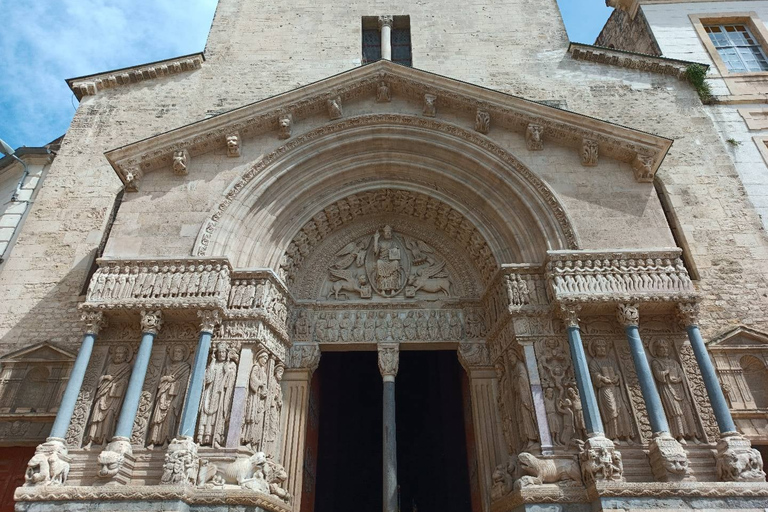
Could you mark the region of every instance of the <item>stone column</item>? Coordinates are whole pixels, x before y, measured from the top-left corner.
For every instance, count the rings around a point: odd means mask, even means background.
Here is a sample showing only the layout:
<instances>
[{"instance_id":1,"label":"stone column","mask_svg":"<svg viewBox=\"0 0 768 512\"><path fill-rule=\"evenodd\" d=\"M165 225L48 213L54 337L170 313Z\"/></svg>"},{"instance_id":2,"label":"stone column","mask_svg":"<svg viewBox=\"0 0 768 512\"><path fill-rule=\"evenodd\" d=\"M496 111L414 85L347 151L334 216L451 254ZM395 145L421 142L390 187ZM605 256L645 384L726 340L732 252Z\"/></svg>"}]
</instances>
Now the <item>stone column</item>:
<instances>
[{"instance_id":1,"label":"stone column","mask_svg":"<svg viewBox=\"0 0 768 512\"><path fill-rule=\"evenodd\" d=\"M378 347L378 361L380 372L383 378L383 512L397 512L398 508L397 497L397 478L395 392L395 379L399 365L399 345L395 343L381 343Z\"/></svg>"},{"instance_id":2,"label":"stone column","mask_svg":"<svg viewBox=\"0 0 768 512\"><path fill-rule=\"evenodd\" d=\"M494 472L496 467L507 462L510 458L504 440L497 399L498 395L498 385L495 370L491 364L486 345L482 343L460 343L458 353L459 359L469 378L470 397L477 455L479 486L481 496L483 511L488 512L490 508Z\"/></svg>"},{"instance_id":3,"label":"stone column","mask_svg":"<svg viewBox=\"0 0 768 512\"><path fill-rule=\"evenodd\" d=\"M391 60L392 56L391 33L393 22L393 15L384 15L378 17L378 22L381 35L381 58L384 60Z\"/></svg>"},{"instance_id":4,"label":"stone column","mask_svg":"<svg viewBox=\"0 0 768 512\"><path fill-rule=\"evenodd\" d=\"M132 448L130 442L135 417L137 412L149 362L154 339L162 325L162 318L161 311L141 311L141 319L142 339L136 355L125 395L118 418L114 435L104 451L100 454L98 460L101 467L98 475L103 478L113 479L117 483L125 484L129 481L133 466Z\"/></svg>"},{"instance_id":5,"label":"stone column","mask_svg":"<svg viewBox=\"0 0 768 512\"><path fill-rule=\"evenodd\" d=\"M671 436L661 400L639 332L639 312L637 304L618 304L617 317L620 324L624 327L631 354L648 415L653 437L649 444L649 456L654 476L661 481L669 481L690 480L687 455L681 444Z\"/></svg>"},{"instance_id":6,"label":"stone column","mask_svg":"<svg viewBox=\"0 0 768 512\"><path fill-rule=\"evenodd\" d=\"M577 385L582 403L582 409L588 438L579 454L579 459L582 469L582 474L587 485L592 485L598 481L623 481L623 466L621 456L611 440L605 437L604 430L594 389L591 380L587 361L580 333L578 315L581 309L580 305L561 305L561 312L568 334L569 346Z\"/></svg>"},{"instance_id":7,"label":"stone column","mask_svg":"<svg viewBox=\"0 0 768 512\"><path fill-rule=\"evenodd\" d=\"M291 351L289 366L284 373L282 383L284 401L283 414L281 461L288 475L287 489L293 497L292 508L298 512L301 507L307 424L309 409L309 399L312 375L319 365L321 352L317 344L305 345L295 344Z\"/></svg>"},{"instance_id":8,"label":"stone column","mask_svg":"<svg viewBox=\"0 0 768 512\"><path fill-rule=\"evenodd\" d=\"M184 402L178 430L178 436L171 441L165 454L164 469L160 484L169 484L196 485L197 481L196 469L199 463L198 446L194 441L194 434L198 416L212 336L215 327L221 320L219 312L215 310L202 310L197 312L200 319L200 332L191 375Z\"/></svg>"},{"instance_id":9,"label":"stone column","mask_svg":"<svg viewBox=\"0 0 768 512\"><path fill-rule=\"evenodd\" d=\"M36 448L36 456L42 454L47 458L55 457L59 459L59 471L54 475L41 473L38 478L28 480L33 486L60 485L65 484L69 470L69 458L65 438L84 379L98 332L105 322L102 312L93 312L87 311L82 313L81 318L86 325L84 336L71 372L49 436L46 441Z\"/></svg>"},{"instance_id":10,"label":"stone column","mask_svg":"<svg viewBox=\"0 0 768 512\"><path fill-rule=\"evenodd\" d=\"M717 421L720 432L720 439L717 444L717 472L719 480L728 481L751 481L760 482L765 480L766 476L763 468L762 459L758 451L752 448L750 441L739 433L732 417L713 364L708 353L699 329L698 322L699 305L696 303L678 304L678 313L681 323L685 327Z\"/></svg>"}]
</instances>

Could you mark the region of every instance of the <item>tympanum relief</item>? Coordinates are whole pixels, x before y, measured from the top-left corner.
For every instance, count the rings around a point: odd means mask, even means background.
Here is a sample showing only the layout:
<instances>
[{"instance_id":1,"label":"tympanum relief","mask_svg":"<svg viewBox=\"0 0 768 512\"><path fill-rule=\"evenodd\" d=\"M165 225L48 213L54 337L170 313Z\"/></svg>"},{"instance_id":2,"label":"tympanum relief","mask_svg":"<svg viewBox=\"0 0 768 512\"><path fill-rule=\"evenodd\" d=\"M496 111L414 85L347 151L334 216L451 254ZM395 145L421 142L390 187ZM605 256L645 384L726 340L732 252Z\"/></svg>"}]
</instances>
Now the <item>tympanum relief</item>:
<instances>
[{"instance_id":1,"label":"tympanum relief","mask_svg":"<svg viewBox=\"0 0 768 512\"><path fill-rule=\"evenodd\" d=\"M349 243L336 253L336 260L328 270L329 274L328 282L323 289L327 291L326 298L335 300L368 299L375 297L381 299L451 296L452 281L446 269L446 262L436 255L434 248L420 240L394 232L392 226L386 225L370 236L366 236Z\"/></svg>"}]
</instances>

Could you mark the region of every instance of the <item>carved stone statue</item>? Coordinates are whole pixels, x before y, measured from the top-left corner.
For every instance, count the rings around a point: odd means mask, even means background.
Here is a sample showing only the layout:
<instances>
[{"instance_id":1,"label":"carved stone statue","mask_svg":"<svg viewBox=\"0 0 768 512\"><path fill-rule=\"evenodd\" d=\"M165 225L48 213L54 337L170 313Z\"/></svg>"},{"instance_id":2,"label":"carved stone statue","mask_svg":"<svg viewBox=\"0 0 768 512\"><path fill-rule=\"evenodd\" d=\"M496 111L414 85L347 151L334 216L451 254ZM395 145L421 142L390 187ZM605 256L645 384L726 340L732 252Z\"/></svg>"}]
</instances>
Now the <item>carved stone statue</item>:
<instances>
[{"instance_id":1,"label":"carved stone statue","mask_svg":"<svg viewBox=\"0 0 768 512\"><path fill-rule=\"evenodd\" d=\"M174 152L172 159L172 165L174 173L178 175L186 175L188 172L188 165L189 155L187 150L180 150Z\"/></svg>"},{"instance_id":2,"label":"carved stone statue","mask_svg":"<svg viewBox=\"0 0 768 512\"><path fill-rule=\"evenodd\" d=\"M174 344L169 351L170 360L167 364L165 374L161 377L158 387L154 410L150 419L150 430L148 438L149 447L156 445L164 445L172 440L175 435L190 371L190 365L186 362L188 355L186 347L180 344Z\"/></svg>"},{"instance_id":3,"label":"carved stone statue","mask_svg":"<svg viewBox=\"0 0 768 512\"><path fill-rule=\"evenodd\" d=\"M269 455L274 456L278 456L280 428L280 422L283 403L282 389L280 383L282 379L284 368L282 364L276 364L274 371L274 377L269 381L268 400L268 408L266 412L264 427L264 434L263 451Z\"/></svg>"},{"instance_id":4,"label":"carved stone statue","mask_svg":"<svg viewBox=\"0 0 768 512\"><path fill-rule=\"evenodd\" d=\"M606 431L606 437L613 440L631 440L633 435L630 412L624 397L622 387L621 373L617 364L608 354L607 342L600 337L592 341L589 347L592 359L589 363L589 371L597 394L599 409Z\"/></svg>"},{"instance_id":5,"label":"carved stone statue","mask_svg":"<svg viewBox=\"0 0 768 512\"><path fill-rule=\"evenodd\" d=\"M531 449L538 440L538 431L535 418L535 410L533 404L527 372L525 365L518 357L516 350L510 349L508 352L509 362L510 382L513 392L513 401L512 410L514 411L519 441L525 450Z\"/></svg>"},{"instance_id":6,"label":"carved stone statue","mask_svg":"<svg viewBox=\"0 0 768 512\"><path fill-rule=\"evenodd\" d=\"M266 406L268 395L267 381L268 369L268 356L267 352L263 351L258 354L252 367L249 378L249 391L246 403L245 413L241 441L255 451L260 451L263 437Z\"/></svg>"},{"instance_id":7,"label":"carved stone statue","mask_svg":"<svg viewBox=\"0 0 768 512\"><path fill-rule=\"evenodd\" d=\"M65 445L61 442L48 440L37 447L35 455L30 460L27 465L24 487L45 486L57 486L65 484L70 470L70 462Z\"/></svg>"},{"instance_id":8,"label":"carved stone statue","mask_svg":"<svg viewBox=\"0 0 768 512\"><path fill-rule=\"evenodd\" d=\"M529 124L526 130L526 141L527 149L533 151L538 151L543 150L543 144L542 140L543 128L542 126L533 124Z\"/></svg>"},{"instance_id":9,"label":"carved stone statue","mask_svg":"<svg viewBox=\"0 0 768 512\"><path fill-rule=\"evenodd\" d=\"M569 411L564 411L564 408L558 408L555 396L555 389L551 387L544 388L544 400L547 419L554 444L561 446L565 444L562 439L564 434L572 436L573 430L573 422L572 417L568 417ZM566 428L567 424L570 428Z\"/></svg>"},{"instance_id":10,"label":"carved stone statue","mask_svg":"<svg viewBox=\"0 0 768 512\"><path fill-rule=\"evenodd\" d=\"M240 135L236 133L226 135L227 157L239 157L241 153Z\"/></svg>"},{"instance_id":11,"label":"carved stone statue","mask_svg":"<svg viewBox=\"0 0 768 512\"><path fill-rule=\"evenodd\" d=\"M292 114L288 113L280 116L278 121L279 127L279 131L278 135L280 139L287 139L291 137L292 131L292 125L293 121Z\"/></svg>"},{"instance_id":12,"label":"carved stone statue","mask_svg":"<svg viewBox=\"0 0 768 512\"><path fill-rule=\"evenodd\" d=\"M375 269L375 283L378 292L385 296L390 296L395 294L400 289L403 270L401 263L401 252L399 247L393 239L392 230L390 226L383 227L383 238L378 230L374 236L373 254L376 258Z\"/></svg>"},{"instance_id":13,"label":"carved stone statue","mask_svg":"<svg viewBox=\"0 0 768 512\"><path fill-rule=\"evenodd\" d=\"M216 346L212 359L205 373L203 394L197 432L197 440L199 444L220 448L223 442L230 410L231 399L234 388L237 366L231 359L227 343L219 342Z\"/></svg>"},{"instance_id":14,"label":"carved stone statue","mask_svg":"<svg viewBox=\"0 0 768 512\"><path fill-rule=\"evenodd\" d=\"M668 340L658 339L653 342L650 348L654 359L651 364L653 373L672 435L681 443L685 444L686 440L697 437L697 430L695 424L695 418L691 404L687 396L683 369L681 365L670 356L670 344Z\"/></svg>"},{"instance_id":15,"label":"carved stone statue","mask_svg":"<svg viewBox=\"0 0 768 512\"><path fill-rule=\"evenodd\" d=\"M531 485L539 485L547 483L553 483L561 481L572 481L576 483L581 483L581 475L580 468L575 460L562 460L538 458L527 452L523 452L518 455L518 466L523 476L515 483L516 487L523 487Z\"/></svg>"},{"instance_id":16,"label":"carved stone statue","mask_svg":"<svg viewBox=\"0 0 768 512\"><path fill-rule=\"evenodd\" d=\"M383 81L379 83L377 90L376 101L377 103L390 102L391 100L391 94L389 85Z\"/></svg>"},{"instance_id":17,"label":"carved stone statue","mask_svg":"<svg viewBox=\"0 0 768 512\"><path fill-rule=\"evenodd\" d=\"M104 374L100 377L96 393L89 427L86 436L86 450L94 444L103 445L114 430L116 419L122 404L123 396L127 387L131 372L131 354L128 345L117 345L112 350L112 358Z\"/></svg>"},{"instance_id":18,"label":"carved stone statue","mask_svg":"<svg viewBox=\"0 0 768 512\"><path fill-rule=\"evenodd\" d=\"M436 113L436 106L437 96L430 94L425 94L424 99L423 115L427 117L435 117Z\"/></svg>"}]
</instances>

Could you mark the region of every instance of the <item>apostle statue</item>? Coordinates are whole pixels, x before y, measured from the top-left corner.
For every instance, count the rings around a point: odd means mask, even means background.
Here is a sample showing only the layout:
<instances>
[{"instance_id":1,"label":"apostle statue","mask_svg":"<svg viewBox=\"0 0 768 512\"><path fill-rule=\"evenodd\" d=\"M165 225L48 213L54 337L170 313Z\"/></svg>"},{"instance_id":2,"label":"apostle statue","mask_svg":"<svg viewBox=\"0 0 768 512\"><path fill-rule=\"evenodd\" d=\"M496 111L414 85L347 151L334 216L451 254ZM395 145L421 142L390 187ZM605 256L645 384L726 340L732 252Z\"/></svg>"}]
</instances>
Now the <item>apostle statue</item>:
<instances>
[{"instance_id":1,"label":"apostle statue","mask_svg":"<svg viewBox=\"0 0 768 512\"><path fill-rule=\"evenodd\" d=\"M169 361L166 365L166 369L159 382L154 410L150 419L150 430L148 438L148 445L151 449L156 445L164 445L172 440L176 433L190 370L187 348L181 344L174 344L169 349Z\"/></svg>"},{"instance_id":2,"label":"apostle statue","mask_svg":"<svg viewBox=\"0 0 768 512\"><path fill-rule=\"evenodd\" d=\"M280 430L280 423L283 400L281 384L284 368L281 364L276 364L274 371L274 378L270 380L268 388L268 401L269 405L266 414L264 426L264 435L263 450L266 454L276 457L280 454L277 453Z\"/></svg>"},{"instance_id":3,"label":"apostle statue","mask_svg":"<svg viewBox=\"0 0 768 512\"><path fill-rule=\"evenodd\" d=\"M622 390L621 374L617 364L608 354L607 341L601 338L595 338L590 345L590 354L592 358L589 364L589 369L594 387L596 391L600 413L606 430L606 437L615 441L621 440L630 441L633 435L630 412L624 397Z\"/></svg>"},{"instance_id":4,"label":"apostle statue","mask_svg":"<svg viewBox=\"0 0 768 512\"><path fill-rule=\"evenodd\" d=\"M268 353L262 350L257 356L256 361L252 367L249 378L249 392L246 402L245 415L241 439L244 444L249 445L254 452L261 451L266 404L268 396L268 384L267 380L268 372Z\"/></svg>"},{"instance_id":5,"label":"apostle statue","mask_svg":"<svg viewBox=\"0 0 768 512\"><path fill-rule=\"evenodd\" d=\"M523 451L529 451L538 440L538 431L535 418L535 412L528 379L527 371L525 365L520 359L515 349L511 348L508 352L509 360L510 385L512 389L514 403L512 409L515 414L519 441Z\"/></svg>"},{"instance_id":6,"label":"apostle statue","mask_svg":"<svg viewBox=\"0 0 768 512\"><path fill-rule=\"evenodd\" d=\"M117 416L121 408L123 396L126 390L131 373L130 350L127 345L118 345L112 348L111 361L104 373L99 379L89 428L86 437L86 449L90 448L92 444L103 445L113 433Z\"/></svg>"},{"instance_id":7,"label":"apostle statue","mask_svg":"<svg viewBox=\"0 0 768 512\"><path fill-rule=\"evenodd\" d=\"M203 394L197 432L197 440L199 444L220 448L224 441L226 426L230 411L230 405L234 387L237 367L230 357L226 342L219 342L216 346L212 359L205 373Z\"/></svg>"},{"instance_id":8,"label":"apostle statue","mask_svg":"<svg viewBox=\"0 0 768 512\"><path fill-rule=\"evenodd\" d=\"M651 364L653 373L672 435L680 442L685 444L687 439L696 438L697 432L694 421L694 416L691 404L687 397L683 370L680 364L670 356L671 351L669 341L665 339L657 339L651 345L651 352L654 358Z\"/></svg>"}]
</instances>

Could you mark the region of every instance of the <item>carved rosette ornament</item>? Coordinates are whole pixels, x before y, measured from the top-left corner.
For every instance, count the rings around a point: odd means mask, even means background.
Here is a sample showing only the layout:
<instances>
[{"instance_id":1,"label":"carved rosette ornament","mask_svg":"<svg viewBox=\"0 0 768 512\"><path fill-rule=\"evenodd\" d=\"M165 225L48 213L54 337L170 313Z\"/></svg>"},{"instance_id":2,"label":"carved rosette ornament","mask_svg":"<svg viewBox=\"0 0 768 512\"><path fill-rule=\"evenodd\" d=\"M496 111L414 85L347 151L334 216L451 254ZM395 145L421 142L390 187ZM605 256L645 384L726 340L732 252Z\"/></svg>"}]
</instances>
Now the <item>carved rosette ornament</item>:
<instances>
[{"instance_id":1,"label":"carved rosette ornament","mask_svg":"<svg viewBox=\"0 0 768 512\"><path fill-rule=\"evenodd\" d=\"M141 310L141 327L142 333L157 335L162 326L162 313L160 310L152 311Z\"/></svg>"},{"instance_id":2,"label":"carved rosette ornament","mask_svg":"<svg viewBox=\"0 0 768 512\"><path fill-rule=\"evenodd\" d=\"M609 439L601 435L590 437L581 446L579 456L579 460L583 482L588 485L593 485L598 482L620 482L624 481L623 470L623 463L621 453L615 449L614 443Z\"/></svg>"},{"instance_id":3,"label":"carved rosette ornament","mask_svg":"<svg viewBox=\"0 0 768 512\"><path fill-rule=\"evenodd\" d=\"M395 377L397 374L399 366L399 344L380 344L378 347L378 361L380 372L385 381L394 381Z\"/></svg>"},{"instance_id":4,"label":"carved rosette ornament","mask_svg":"<svg viewBox=\"0 0 768 512\"><path fill-rule=\"evenodd\" d=\"M70 459L66 445L63 439L55 438L48 438L45 442L37 446L35 454L27 464L24 487L60 486L65 484L70 470Z\"/></svg>"},{"instance_id":5,"label":"carved rosette ornament","mask_svg":"<svg viewBox=\"0 0 768 512\"><path fill-rule=\"evenodd\" d=\"M95 336L97 336L101 328L106 325L106 320L102 312L98 311L85 311L81 313L81 320L86 326L85 334L89 334Z\"/></svg>"},{"instance_id":6,"label":"carved rosette ornament","mask_svg":"<svg viewBox=\"0 0 768 512\"><path fill-rule=\"evenodd\" d=\"M569 304L567 305L560 305L560 314L562 318L566 328L573 328L571 327L579 328L579 314L581 309L580 305Z\"/></svg>"},{"instance_id":7,"label":"carved rosette ornament","mask_svg":"<svg viewBox=\"0 0 768 512\"><path fill-rule=\"evenodd\" d=\"M598 155L599 149L598 142L594 140L588 139L583 139L582 144L581 155L581 159L582 165L587 166L596 166L598 162Z\"/></svg>"},{"instance_id":8,"label":"carved rosette ornament","mask_svg":"<svg viewBox=\"0 0 768 512\"><path fill-rule=\"evenodd\" d=\"M632 326L637 327L639 324L639 313L638 304L619 304L617 307L617 321L624 327L628 327Z\"/></svg>"},{"instance_id":9,"label":"carved rosette ornament","mask_svg":"<svg viewBox=\"0 0 768 512\"><path fill-rule=\"evenodd\" d=\"M200 321L200 332L208 333L212 334L216 326L221 323L221 315L219 311L215 310L201 310L196 313Z\"/></svg>"},{"instance_id":10,"label":"carved rosette ornament","mask_svg":"<svg viewBox=\"0 0 768 512\"><path fill-rule=\"evenodd\" d=\"M198 454L198 446L189 436L172 440L167 449L164 460L163 467L163 473L161 479L161 484L166 485L173 485L192 486L196 485L200 464L200 460Z\"/></svg>"},{"instance_id":11,"label":"carved rosette ornament","mask_svg":"<svg viewBox=\"0 0 768 512\"><path fill-rule=\"evenodd\" d=\"M480 133L484 134L488 134L490 130L491 118L490 113L486 110L478 109L476 113L475 124L475 130Z\"/></svg>"}]
</instances>

